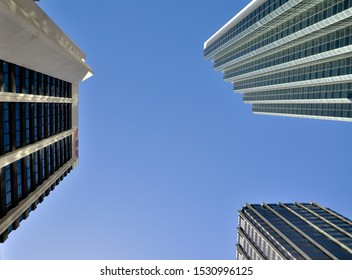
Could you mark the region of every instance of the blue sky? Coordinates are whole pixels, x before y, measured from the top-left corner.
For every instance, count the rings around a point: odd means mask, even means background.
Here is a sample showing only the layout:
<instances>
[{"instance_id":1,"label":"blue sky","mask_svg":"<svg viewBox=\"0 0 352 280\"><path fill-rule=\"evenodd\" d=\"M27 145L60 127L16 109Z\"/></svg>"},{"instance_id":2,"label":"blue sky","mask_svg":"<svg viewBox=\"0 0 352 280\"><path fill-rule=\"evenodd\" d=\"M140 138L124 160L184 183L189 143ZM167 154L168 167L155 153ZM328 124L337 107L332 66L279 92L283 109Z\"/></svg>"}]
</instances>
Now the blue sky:
<instances>
[{"instance_id":1,"label":"blue sky","mask_svg":"<svg viewBox=\"0 0 352 280\"><path fill-rule=\"evenodd\" d=\"M213 70L211 62L203 60L203 43L249 2L240 0L148 1L52 1L43 0L38 4L87 54L87 62L95 72L94 76L80 85L80 163L19 227L1 247L1 257L5 259L235 259L237 212L245 203L313 201L330 208L348 217L352 218L351 189L352 182L351 173L352 151L349 143L352 135L351 123L254 115L249 105L243 104L241 95L232 93L232 85L223 81L222 74Z\"/></svg>"}]
</instances>

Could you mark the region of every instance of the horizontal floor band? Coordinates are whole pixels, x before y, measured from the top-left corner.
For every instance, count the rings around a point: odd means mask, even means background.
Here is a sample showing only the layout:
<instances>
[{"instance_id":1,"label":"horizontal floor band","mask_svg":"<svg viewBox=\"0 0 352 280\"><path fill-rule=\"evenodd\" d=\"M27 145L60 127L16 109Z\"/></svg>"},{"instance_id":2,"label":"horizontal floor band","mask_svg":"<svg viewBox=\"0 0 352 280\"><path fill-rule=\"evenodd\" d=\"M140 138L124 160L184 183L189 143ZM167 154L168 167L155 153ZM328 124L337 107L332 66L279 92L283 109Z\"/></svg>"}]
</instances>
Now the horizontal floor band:
<instances>
[{"instance_id":1,"label":"horizontal floor band","mask_svg":"<svg viewBox=\"0 0 352 280\"><path fill-rule=\"evenodd\" d=\"M71 98L58 97L50 96L37 95L21 93L5 92L0 91L0 102L22 102L49 103L73 103L75 99Z\"/></svg>"},{"instance_id":2,"label":"horizontal floor band","mask_svg":"<svg viewBox=\"0 0 352 280\"><path fill-rule=\"evenodd\" d=\"M10 164L33 153L50 145L62 139L74 134L77 128L73 128L71 129L63 132L42 140L26 146L13 151L1 156L0 161L0 168L1 168Z\"/></svg>"},{"instance_id":3,"label":"horizontal floor band","mask_svg":"<svg viewBox=\"0 0 352 280\"><path fill-rule=\"evenodd\" d=\"M329 116L325 116L309 115L291 114L278 113L274 113L260 112L253 111L254 114L266 115L279 116L288 117L307 118L316 119L327 120L344 121L348 122L352 122L352 118L337 117Z\"/></svg>"},{"instance_id":4,"label":"horizontal floor band","mask_svg":"<svg viewBox=\"0 0 352 280\"><path fill-rule=\"evenodd\" d=\"M266 100L252 100L254 101L244 100L243 102L246 104L297 104L318 103L322 103L337 104L352 103L352 100L347 98L332 98L330 99L284 99L276 100L278 99Z\"/></svg>"},{"instance_id":5,"label":"horizontal floor band","mask_svg":"<svg viewBox=\"0 0 352 280\"><path fill-rule=\"evenodd\" d=\"M342 75L316 79L310 79L294 82L290 82L286 83L276 84L265 86L255 87L251 88L235 89L234 92L245 93L257 92L262 91L270 91L282 89L287 89L305 87L316 86L320 86L339 83L343 83L352 82L352 74L347 74L349 75Z\"/></svg>"}]
</instances>

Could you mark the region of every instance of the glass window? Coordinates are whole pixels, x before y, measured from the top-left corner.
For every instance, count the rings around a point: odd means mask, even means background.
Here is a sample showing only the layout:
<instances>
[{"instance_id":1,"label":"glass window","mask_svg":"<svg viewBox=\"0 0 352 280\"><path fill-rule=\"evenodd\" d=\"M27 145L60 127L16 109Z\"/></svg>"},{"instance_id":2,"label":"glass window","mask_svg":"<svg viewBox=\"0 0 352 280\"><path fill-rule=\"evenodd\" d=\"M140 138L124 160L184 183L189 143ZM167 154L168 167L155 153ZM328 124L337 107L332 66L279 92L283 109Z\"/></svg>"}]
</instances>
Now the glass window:
<instances>
[{"instance_id":1,"label":"glass window","mask_svg":"<svg viewBox=\"0 0 352 280\"><path fill-rule=\"evenodd\" d=\"M30 190L32 186L31 175L31 161L30 156L25 157L26 165L27 171L26 169L27 175L27 189Z\"/></svg>"},{"instance_id":2,"label":"glass window","mask_svg":"<svg viewBox=\"0 0 352 280\"><path fill-rule=\"evenodd\" d=\"M26 122L25 120L26 126L26 144L29 144L30 142L30 103L26 103Z\"/></svg>"},{"instance_id":3,"label":"glass window","mask_svg":"<svg viewBox=\"0 0 352 280\"><path fill-rule=\"evenodd\" d=\"M52 129L53 127L52 135L56 134L57 133L56 128L56 107L55 105L57 104L50 104L52 109Z\"/></svg>"},{"instance_id":4,"label":"glass window","mask_svg":"<svg viewBox=\"0 0 352 280\"><path fill-rule=\"evenodd\" d=\"M46 95L45 88L45 76L44 74L40 74L40 94L42 95Z\"/></svg>"},{"instance_id":5,"label":"glass window","mask_svg":"<svg viewBox=\"0 0 352 280\"><path fill-rule=\"evenodd\" d=\"M56 96L61 97L62 96L61 91L61 80L57 79L57 92Z\"/></svg>"},{"instance_id":6,"label":"glass window","mask_svg":"<svg viewBox=\"0 0 352 280\"><path fill-rule=\"evenodd\" d=\"M51 78L51 94L52 96L56 96L56 80L55 78Z\"/></svg>"},{"instance_id":7,"label":"glass window","mask_svg":"<svg viewBox=\"0 0 352 280\"><path fill-rule=\"evenodd\" d=\"M60 104L56 104L57 116L57 133L61 132L62 131L61 128L61 109L60 111L61 107Z\"/></svg>"},{"instance_id":8,"label":"glass window","mask_svg":"<svg viewBox=\"0 0 352 280\"><path fill-rule=\"evenodd\" d=\"M16 65L15 68L15 77L16 89L16 93L22 93L21 80L21 67Z\"/></svg>"},{"instance_id":9,"label":"glass window","mask_svg":"<svg viewBox=\"0 0 352 280\"><path fill-rule=\"evenodd\" d=\"M45 157L45 151L44 149L39 152L41 152L42 164L42 179L44 180L46 177L46 172Z\"/></svg>"},{"instance_id":10,"label":"glass window","mask_svg":"<svg viewBox=\"0 0 352 280\"><path fill-rule=\"evenodd\" d=\"M68 147L69 143L68 138L65 138L65 143L64 141L65 149L65 161L67 162L69 159L69 154L68 149L69 151Z\"/></svg>"},{"instance_id":11,"label":"glass window","mask_svg":"<svg viewBox=\"0 0 352 280\"><path fill-rule=\"evenodd\" d=\"M39 157L38 153L40 152L36 151L38 152L33 153L34 157L34 174L35 184L37 185L39 181Z\"/></svg>"},{"instance_id":12,"label":"glass window","mask_svg":"<svg viewBox=\"0 0 352 280\"><path fill-rule=\"evenodd\" d=\"M46 90L46 94L47 96L51 96L51 78L48 76L46 76L47 84Z\"/></svg>"},{"instance_id":13,"label":"glass window","mask_svg":"<svg viewBox=\"0 0 352 280\"><path fill-rule=\"evenodd\" d=\"M33 92L34 90L33 94L37 95L38 93L38 76L37 72L33 71Z\"/></svg>"},{"instance_id":14,"label":"glass window","mask_svg":"<svg viewBox=\"0 0 352 280\"><path fill-rule=\"evenodd\" d=\"M45 106L46 106L43 102L41 105L41 137L42 139L45 138Z\"/></svg>"},{"instance_id":15,"label":"glass window","mask_svg":"<svg viewBox=\"0 0 352 280\"><path fill-rule=\"evenodd\" d=\"M26 94L30 94L30 73L29 69L25 69L25 90Z\"/></svg>"},{"instance_id":16,"label":"glass window","mask_svg":"<svg viewBox=\"0 0 352 280\"><path fill-rule=\"evenodd\" d=\"M15 106L16 106L16 118L15 122L16 130L16 148L17 148L21 147L22 143L21 142L21 113L20 115L21 109L21 105L18 101Z\"/></svg>"},{"instance_id":17,"label":"glass window","mask_svg":"<svg viewBox=\"0 0 352 280\"><path fill-rule=\"evenodd\" d=\"M3 82L2 91L7 92L9 91L9 66L7 62L3 62L3 66L2 64L3 70Z\"/></svg>"},{"instance_id":18,"label":"glass window","mask_svg":"<svg viewBox=\"0 0 352 280\"><path fill-rule=\"evenodd\" d=\"M57 170L56 169L56 155L57 157L56 150L56 143L54 143L53 146L53 156L52 154L53 158L53 171Z\"/></svg>"},{"instance_id":19,"label":"glass window","mask_svg":"<svg viewBox=\"0 0 352 280\"><path fill-rule=\"evenodd\" d=\"M47 107L47 126L48 136L49 136L53 135L51 133L51 128L50 130L52 118L51 116L51 112L52 104L48 104L46 105Z\"/></svg>"},{"instance_id":20,"label":"glass window","mask_svg":"<svg viewBox=\"0 0 352 280\"><path fill-rule=\"evenodd\" d=\"M37 141L38 139L38 105L37 103L33 103L33 117L34 129L33 127L34 133L34 141Z\"/></svg>"},{"instance_id":21,"label":"glass window","mask_svg":"<svg viewBox=\"0 0 352 280\"><path fill-rule=\"evenodd\" d=\"M4 135L3 133L4 141L4 151L5 153L9 151L10 151L10 133L9 116L9 104L8 102L4 102L3 105L3 111L4 129Z\"/></svg>"},{"instance_id":22,"label":"glass window","mask_svg":"<svg viewBox=\"0 0 352 280\"><path fill-rule=\"evenodd\" d=\"M6 206L9 207L11 206L12 202L11 182L11 174L10 165L9 165L4 168L5 170L5 188L6 196L5 198L6 202Z\"/></svg>"},{"instance_id":23,"label":"glass window","mask_svg":"<svg viewBox=\"0 0 352 280\"><path fill-rule=\"evenodd\" d=\"M58 147L57 151L58 153L57 157L58 155L58 162L59 166L62 166L62 153L61 144L61 140L57 142Z\"/></svg>"},{"instance_id":24,"label":"glass window","mask_svg":"<svg viewBox=\"0 0 352 280\"><path fill-rule=\"evenodd\" d=\"M51 166L51 146L49 146L45 149L47 149L47 153L48 167L48 171L47 169L48 175L52 173Z\"/></svg>"},{"instance_id":25,"label":"glass window","mask_svg":"<svg viewBox=\"0 0 352 280\"><path fill-rule=\"evenodd\" d=\"M19 199L22 195L22 161L21 159L17 161L17 178L18 194Z\"/></svg>"}]
</instances>

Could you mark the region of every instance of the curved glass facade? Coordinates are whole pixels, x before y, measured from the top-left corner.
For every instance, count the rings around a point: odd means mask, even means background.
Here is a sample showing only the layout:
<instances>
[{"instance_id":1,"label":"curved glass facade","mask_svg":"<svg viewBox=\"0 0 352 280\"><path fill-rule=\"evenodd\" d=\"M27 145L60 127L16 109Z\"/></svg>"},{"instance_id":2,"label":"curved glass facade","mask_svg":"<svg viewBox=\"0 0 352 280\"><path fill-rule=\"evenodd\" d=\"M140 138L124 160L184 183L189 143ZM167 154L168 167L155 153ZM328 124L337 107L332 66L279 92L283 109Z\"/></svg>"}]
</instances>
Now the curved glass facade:
<instances>
[{"instance_id":1,"label":"curved glass facade","mask_svg":"<svg viewBox=\"0 0 352 280\"><path fill-rule=\"evenodd\" d=\"M234 91L242 93L244 102L253 104L254 113L288 116L305 117L346 121L352 121L351 100L352 67L351 63L352 47L352 29L350 23L352 19L352 0L331 0L309 1L290 0L286 1L260 1L260 6L253 5L241 12L245 17L239 17L236 24L223 34L219 32L210 44L206 44L204 52L205 58L213 60L215 68L223 72L225 80L233 83ZM262 17L258 17L250 23L244 25L243 21L250 20L250 15L257 12L265 3L270 6L275 3L275 9L268 13L261 13ZM258 19L262 25L255 28ZM246 25L245 29L238 28Z\"/></svg>"}]
</instances>

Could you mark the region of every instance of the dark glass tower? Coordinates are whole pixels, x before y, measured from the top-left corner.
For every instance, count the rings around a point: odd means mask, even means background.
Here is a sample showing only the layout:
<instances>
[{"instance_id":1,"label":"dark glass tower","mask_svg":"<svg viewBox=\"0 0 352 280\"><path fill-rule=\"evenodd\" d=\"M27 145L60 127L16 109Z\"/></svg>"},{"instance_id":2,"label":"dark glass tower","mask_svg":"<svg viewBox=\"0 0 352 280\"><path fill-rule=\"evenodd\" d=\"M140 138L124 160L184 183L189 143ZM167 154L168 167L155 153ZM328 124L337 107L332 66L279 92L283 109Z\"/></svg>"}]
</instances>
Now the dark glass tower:
<instances>
[{"instance_id":1,"label":"dark glass tower","mask_svg":"<svg viewBox=\"0 0 352 280\"><path fill-rule=\"evenodd\" d=\"M243 101L252 105L253 113L261 114L346 121L352 121L352 28L351 24L352 16L352 0L254 0L209 39L204 43L204 58L214 61L214 69L223 72L225 81L233 83L233 90L243 94Z\"/></svg>"},{"instance_id":2,"label":"dark glass tower","mask_svg":"<svg viewBox=\"0 0 352 280\"><path fill-rule=\"evenodd\" d=\"M323 207L315 203L299 203L262 204L246 204L239 212L239 221L237 241L237 259L264 260L278 260L282 259L287 260L329 260L333 259L352 260L352 221L328 208Z\"/></svg>"},{"instance_id":3,"label":"dark glass tower","mask_svg":"<svg viewBox=\"0 0 352 280\"><path fill-rule=\"evenodd\" d=\"M21 221L27 217L75 166L78 162L78 83L93 74L90 68L85 62L85 55L55 24L33 1L20 0L0 1L0 154L0 242L4 242L11 231L17 229Z\"/></svg>"}]
</instances>

